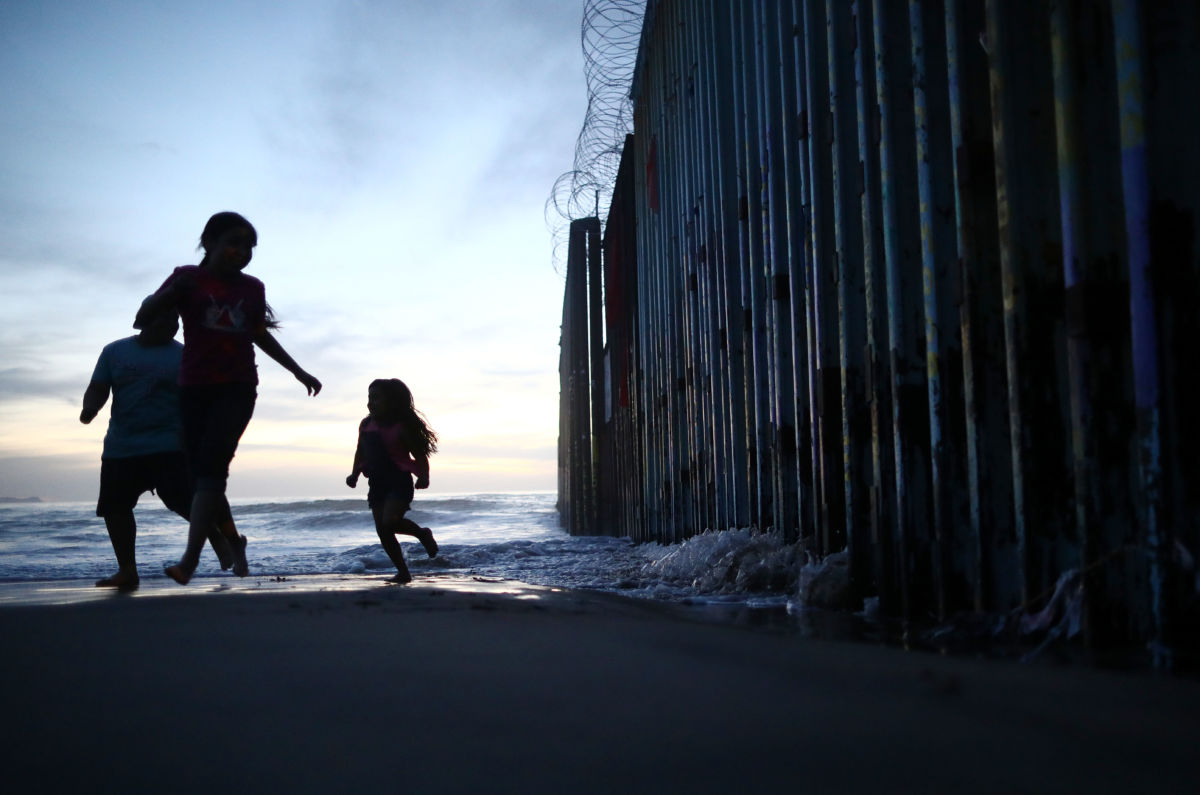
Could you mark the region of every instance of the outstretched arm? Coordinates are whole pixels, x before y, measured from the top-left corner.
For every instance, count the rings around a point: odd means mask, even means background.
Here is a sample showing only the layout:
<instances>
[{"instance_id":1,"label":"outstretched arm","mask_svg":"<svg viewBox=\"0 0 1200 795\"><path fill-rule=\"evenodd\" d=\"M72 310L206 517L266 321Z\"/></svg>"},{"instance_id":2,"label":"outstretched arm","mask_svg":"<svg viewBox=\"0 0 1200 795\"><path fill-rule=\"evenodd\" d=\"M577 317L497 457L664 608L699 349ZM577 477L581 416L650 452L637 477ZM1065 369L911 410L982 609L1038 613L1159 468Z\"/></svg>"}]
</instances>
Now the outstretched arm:
<instances>
[{"instance_id":1,"label":"outstretched arm","mask_svg":"<svg viewBox=\"0 0 1200 795\"><path fill-rule=\"evenodd\" d=\"M263 329L256 334L254 341L262 351L294 375L306 388L309 394L315 396L320 392L322 385L320 381L302 369L286 351L269 330Z\"/></svg>"},{"instance_id":2,"label":"outstretched arm","mask_svg":"<svg viewBox=\"0 0 1200 795\"><path fill-rule=\"evenodd\" d=\"M90 423L107 401L110 391L110 385L102 382L92 381L87 388L83 397L83 404L80 416L80 421L85 424Z\"/></svg>"},{"instance_id":3,"label":"outstretched arm","mask_svg":"<svg viewBox=\"0 0 1200 795\"><path fill-rule=\"evenodd\" d=\"M356 487L359 476L362 471L361 450L361 432L356 446L352 468L352 473L346 479L347 485L352 488Z\"/></svg>"}]
</instances>

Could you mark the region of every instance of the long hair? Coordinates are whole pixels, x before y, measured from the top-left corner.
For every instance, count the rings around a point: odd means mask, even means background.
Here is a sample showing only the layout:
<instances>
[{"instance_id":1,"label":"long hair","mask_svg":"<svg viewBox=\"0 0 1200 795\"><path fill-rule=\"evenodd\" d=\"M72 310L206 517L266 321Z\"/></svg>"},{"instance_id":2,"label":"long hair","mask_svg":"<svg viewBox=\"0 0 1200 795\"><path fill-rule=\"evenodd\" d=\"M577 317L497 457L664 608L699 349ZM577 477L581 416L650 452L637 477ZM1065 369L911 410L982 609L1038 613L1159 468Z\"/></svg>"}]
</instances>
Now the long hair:
<instances>
[{"instance_id":1,"label":"long hair","mask_svg":"<svg viewBox=\"0 0 1200 795\"><path fill-rule=\"evenodd\" d=\"M404 422L408 437L407 442L414 456L426 458L437 452L437 434L429 425L423 414L416 409L411 391L402 380L394 378L388 379L376 379L370 383L369 388L382 391L385 397L388 412L384 419Z\"/></svg>"},{"instance_id":2,"label":"long hair","mask_svg":"<svg viewBox=\"0 0 1200 795\"><path fill-rule=\"evenodd\" d=\"M238 213L230 211L223 211L212 215L206 224L200 238L199 247L207 251L224 234L235 229L242 229L250 233L253 245L257 243L257 233L255 228L245 217Z\"/></svg>"},{"instance_id":3,"label":"long hair","mask_svg":"<svg viewBox=\"0 0 1200 795\"><path fill-rule=\"evenodd\" d=\"M200 237L198 248L205 251L205 255L200 264L204 265L209 255L209 251L225 233L237 229L245 230L250 234L252 246L257 244L257 232L254 226L241 214L231 211L222 211L212 215L207 222ZM280 324L271 305L265 304L265 324L268 329L280 329Z\"/></svg>"}]
</instances>

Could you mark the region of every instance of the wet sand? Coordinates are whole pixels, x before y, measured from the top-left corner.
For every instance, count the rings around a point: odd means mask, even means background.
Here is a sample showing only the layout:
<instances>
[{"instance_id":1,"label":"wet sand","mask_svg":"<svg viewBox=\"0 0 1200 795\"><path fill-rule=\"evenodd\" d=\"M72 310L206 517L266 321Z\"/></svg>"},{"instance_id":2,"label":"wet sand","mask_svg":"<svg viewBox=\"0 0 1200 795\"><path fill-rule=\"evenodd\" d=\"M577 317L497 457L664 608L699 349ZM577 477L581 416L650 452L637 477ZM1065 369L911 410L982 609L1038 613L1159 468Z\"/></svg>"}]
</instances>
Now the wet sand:
<instances>
[{"instance_id":1,"label":"wet sand","mask_svg":"<svg viewBox=\"0 0 1200 795\"><path fill-rule=\"evenodd\" d=\"M273 582L200 581L197 589L148 582L132 597L58 584L40 601L0 591L0 634L4 636L1 757L7 780L45 791L214 791L325 792L355 790L413 792L1196 792L1195 744L1200 735L1200 685L1194 681L1069 667L962 659L699 621L681 608L504 583L451 578L399 587L364 576Z\"/></svg>"}]
</instances>

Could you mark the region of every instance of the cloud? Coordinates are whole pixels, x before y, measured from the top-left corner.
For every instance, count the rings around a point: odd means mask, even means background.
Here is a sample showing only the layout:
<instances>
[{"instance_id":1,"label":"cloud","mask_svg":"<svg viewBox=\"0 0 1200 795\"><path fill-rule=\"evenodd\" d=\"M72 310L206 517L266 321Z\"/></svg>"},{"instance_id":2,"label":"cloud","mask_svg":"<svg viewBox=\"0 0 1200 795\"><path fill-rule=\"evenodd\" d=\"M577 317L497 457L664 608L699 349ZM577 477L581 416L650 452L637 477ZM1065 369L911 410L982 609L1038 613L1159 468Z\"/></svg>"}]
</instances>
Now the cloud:
<instances>
[{"instance_id":1,"label":"cloud","mask_svg":"<svg viewBox=\"0 0 1200 795\"><path fill-rule=\"evenodd\" d=\"M407 379L449 446L466 457L444 459L467 490L495 476L513 483L515 462L480 438L504 426L545 447L554 436L561 281L552 270L542 207L555 177L569 167L586 100L578 31L582 2L555 0L298 0L294 3L100 4L66 0L55 4L0 3L0 66L11 79L0 85L0 237L6 244L0 255L0 405L6 418L1 453L78 450L94 469L103 429L76 422L78 402L103 344L128 335L135 307L177 265L196 261L195 242L207 216L218 209L242 210L259 227L261 244L252 268L284 322L278 338L298 362L326 383L320 397L310 399L287 371L260 355L260 399L234 481L271 491L324 482L327 457L341 461L364 409L366 384L376 376ZM319 478L271 459L294 445L296 461L323 470ZM248 463L289 474L277 487L247 471ZM519 477L552 485L554 473L540 464ZM96 488L89 468L84 494Z\"/></svg>"},{"instance_id":2,"label":"cloud","mask_svg":"<svg viewBox=\"0 0 1200 795\"><path fill-rule=\"evenodd\" d=\"M26 367L11 367L0 369L0 404L24 401L30 398L74 401L81 400L86 383L81 385L76 380L50 374L44 369L37 369Z\"/></svg>"}]
</instances>

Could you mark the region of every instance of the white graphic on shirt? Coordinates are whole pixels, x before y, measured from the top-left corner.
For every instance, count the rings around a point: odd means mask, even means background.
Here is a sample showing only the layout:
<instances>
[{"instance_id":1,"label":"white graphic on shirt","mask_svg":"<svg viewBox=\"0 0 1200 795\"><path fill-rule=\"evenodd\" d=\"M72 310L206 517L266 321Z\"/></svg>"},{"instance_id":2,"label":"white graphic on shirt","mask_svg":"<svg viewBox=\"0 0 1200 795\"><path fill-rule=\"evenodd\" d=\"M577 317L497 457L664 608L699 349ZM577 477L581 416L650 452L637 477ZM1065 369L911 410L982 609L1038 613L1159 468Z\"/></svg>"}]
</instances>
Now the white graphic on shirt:
<instances>
[{"instance_id":1,"label":"white graphic on shirt","mask_svg":"<svg viewBox=\"0 0 1200 795\"><path fill-rule=\"evenodd\" d=\"M204 326L211 329L222 331L242 331L245 327L245 313L242 309L243 300L239 300L236 305L218 305L214 296L209 295L211 305L205 310Z\"/></svg>"}]
</instances>

